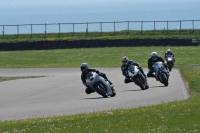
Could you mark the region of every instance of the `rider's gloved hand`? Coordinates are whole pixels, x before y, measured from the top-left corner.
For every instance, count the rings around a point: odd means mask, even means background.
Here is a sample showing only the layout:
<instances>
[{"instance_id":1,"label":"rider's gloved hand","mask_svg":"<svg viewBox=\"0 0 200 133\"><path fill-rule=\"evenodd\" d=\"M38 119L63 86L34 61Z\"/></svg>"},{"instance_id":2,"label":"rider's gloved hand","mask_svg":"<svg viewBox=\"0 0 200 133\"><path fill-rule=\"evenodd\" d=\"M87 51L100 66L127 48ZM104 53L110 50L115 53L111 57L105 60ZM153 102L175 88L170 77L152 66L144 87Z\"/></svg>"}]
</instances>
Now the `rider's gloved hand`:
<instances>
[{"instance_id":1,"label":"rider's gloved hand","mask_svg":"<svg viewBox=\"0 0 200 133\"><path fill-rule=\"evenodd\" d=\"M96 73L99 74L100 73L99 70L96 70Z\"/></svg>"},{"instance_id":2,"label":"rider's gloved hand","mask_svg":"<svg viewBox=\"0 0 200 133\"><path fill-rule=\"evenodd\" d=\"M130 78L128 73L127 71L126 76L128 78Z\"/></svg>"}]
</instances>

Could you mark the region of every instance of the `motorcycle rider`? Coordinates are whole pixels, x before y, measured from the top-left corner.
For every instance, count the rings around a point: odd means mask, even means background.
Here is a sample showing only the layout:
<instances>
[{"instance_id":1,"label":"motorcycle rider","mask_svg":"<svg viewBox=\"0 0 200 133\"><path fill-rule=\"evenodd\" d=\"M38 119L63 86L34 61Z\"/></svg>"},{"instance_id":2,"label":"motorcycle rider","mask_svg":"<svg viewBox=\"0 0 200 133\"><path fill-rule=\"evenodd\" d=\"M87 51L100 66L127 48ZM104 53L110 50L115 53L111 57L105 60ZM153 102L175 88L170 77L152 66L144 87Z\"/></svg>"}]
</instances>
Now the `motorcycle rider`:
<instances>
[{"instance_id":1,"label":"motorcycle rider","mask_svg":"<svg viewBox=\"0 0 200 133\"><path fill-rule=\"evenodd\" d=\"M174 63L175 63L175 57L171 50L169 49L168 49L165 54L165 59L166 59L168 55L172 55Z\"/></svg>"},{"instance_id":2,"label":"motorcycle rider","mask_svg":"<svg viewBox=\"0 0 200 133\"><path fill-rule=\"evenodd\" d=\"M80 67L81 71L82 71L81 78L81 79L83 83L86 87L85 91L88 95L89 94L93 92L95 92L91 87L87 85L86 81L87 77L87 74L90 72L96 72L98 74L110 83L112 89L113 85L113 83L109 80L108 79L105 73L102 73L98 71L100 70L93 69L89 69L89 67L87 63L82 63Z\"/></svg>"},{"instance_id":3,"label":"motorcycle rider","mask_svg":"<svg viewBox=\"0 0 200 133\"><path fill-rule=\"evenodd\" d=\"M139 65L140 64L131 60L129 60L127 56L125 56L122 58L122 62L121 69L122 73L125 77L124 83L128 83L132 82L132 81L129 76L128 73L128 67L129 65L133 65L137 66L141 73L146 77L146 75L145 75L143 70L141 66Z\"/></svg>"},{"instance_id":4,"label":"motorcycle rider","mask_svg":"<svg viewBox=\"0 0 200 133\"><path fill-rule=\"evenodd\" d=\"M155 77L156 78L154 74L153 75L154 71L154 68L153 67L154 63L159 62L159 61L162 62L167 71L168 71L168 67L167 66L164 62L164 59L162 57L158 56L157 52L153 52L152 51L151 56L148 60L148 68L149 70L147 74L147 77ZM169 71L168 74L169 76Z\"/></svg>"}]
</instances>

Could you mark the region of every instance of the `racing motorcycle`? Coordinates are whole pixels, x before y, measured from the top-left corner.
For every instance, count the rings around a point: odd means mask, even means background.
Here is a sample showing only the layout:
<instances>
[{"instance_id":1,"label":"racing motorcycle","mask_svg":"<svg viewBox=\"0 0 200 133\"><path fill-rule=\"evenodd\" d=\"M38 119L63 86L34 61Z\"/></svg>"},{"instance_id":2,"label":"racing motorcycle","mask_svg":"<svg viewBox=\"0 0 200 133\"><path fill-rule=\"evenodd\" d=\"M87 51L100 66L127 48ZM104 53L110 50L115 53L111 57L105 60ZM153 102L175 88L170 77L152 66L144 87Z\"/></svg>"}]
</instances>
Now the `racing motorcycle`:
<instances>
[{"instance_id":1,"label":"racing motorcycle","mask_svg":"<svg viewBox=\"0 0 200 133\"><path fill-rule=\"evenodd\" d=\"M96 92L101 95L105 98L107 98L109 96L114 97L116 94L116 92L113 87L111 87L110 83L102 77L100 76L95 72L89 72L87 75L86 83Z\"/></svg>"},{"instance_id":2,"label":"racing motorcycle","mask_svg":"<svg viewBox=\"0 0 200 133\"><path fill-rule=\"evenodd\" d=\"M160 82L166 86L168 86L169 82L168 84L169 77L167 69L165 68L162 62L156 62L153 66L155 74L155 78L160 81Z\"/></svg>"},{"instance_id":3,"label":"racing motorcycle","mask_svg":"<svg viewBox=\"0 0 200 133\"><path fill-rule=\"evenodd\" d=\"M128 74L131 80L143 90L148 89L149 88L146 77L140 72L137 66L133 65L129 65L128 70Z\"/></svg>"},{"instance_id":4,"label":"racing motorcycle","mask_svg":"<svg viewBox=\"0 0 200 133\"><path fill-rule=\"evenodd\" d=\"M172 55L167 55L166 59L166 63L168 67L169 71L171 71L171 70L174 65L174 59Z\"/></svg>"}]
</instances>

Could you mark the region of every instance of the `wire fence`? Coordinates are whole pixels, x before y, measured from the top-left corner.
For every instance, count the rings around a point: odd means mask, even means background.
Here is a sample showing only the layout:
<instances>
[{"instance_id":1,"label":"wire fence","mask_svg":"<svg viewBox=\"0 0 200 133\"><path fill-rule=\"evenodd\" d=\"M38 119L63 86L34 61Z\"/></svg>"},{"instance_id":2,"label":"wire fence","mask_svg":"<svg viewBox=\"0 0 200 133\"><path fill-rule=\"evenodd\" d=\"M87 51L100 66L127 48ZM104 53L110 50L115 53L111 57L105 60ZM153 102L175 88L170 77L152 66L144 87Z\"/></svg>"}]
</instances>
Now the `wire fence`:
<instances>
[{"instance_id":1,"label":"wire fence","mask_svg":"<svg viewBox=\"0 0 200 133\"><path fill-rule=\"evenodd\" d=\"M121 31L125 31L128 33L133 30L137 31L141 31L141 32L149 30L155 31L158 30L166 30L167 33L170 30L179 30L180 32L183 30L190 30L194 32L196 30L200 30L200 20L178 20L176 21L132 21L102 22L96 22L76 23L55 23L35 24L28 24L8 25L0 25L0 31L2 31L0 34L1 36L8 35L13 35L28 34L32 35L33 34L43 34L45 35L49 33L60 33L58 34L65 33L70 33L74 34L78 32L85 32L86 34L90 32L97 32L101 33L106 32L113 32L113 33Z\"/></svg>"}]
</instances>

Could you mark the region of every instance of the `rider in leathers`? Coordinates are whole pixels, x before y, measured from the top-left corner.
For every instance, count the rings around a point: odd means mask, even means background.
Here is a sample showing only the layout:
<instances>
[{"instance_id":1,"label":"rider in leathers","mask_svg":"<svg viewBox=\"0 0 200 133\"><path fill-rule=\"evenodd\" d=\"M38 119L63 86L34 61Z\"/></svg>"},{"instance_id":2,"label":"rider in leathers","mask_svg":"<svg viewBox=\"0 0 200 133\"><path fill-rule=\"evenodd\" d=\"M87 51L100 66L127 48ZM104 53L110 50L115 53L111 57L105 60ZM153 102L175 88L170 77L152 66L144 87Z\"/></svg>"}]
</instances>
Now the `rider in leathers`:
<instances>
[{"instance_id":1,"label":"rider in leathers","mask_svg":"<svg viewBox=\"0 0 200 133\"><path fill-rule=\"evenodd\" d=\"M147 74L147 77L155 77L154 73L153 75L154 71L154 68L153 67L154 63L159 62L159 61L163 63L163 64L166 69L167 70L168 70L167 66L164 62L164 59L161 57L157 55L157 52L153 52L152 51L151 56L148 60L148 68L149 70Z\"/></svg>"},{"instance_id":2,"label":"rider in leathers","mask_svg":"<svg viewBox=\"0 0 200 133\"><path fill-rule=\"evenodd\" d=\"M129 76L128 73L128 69L129 65L133 65L137 66L141 73L146 77L146 75L144 73L142 67L139 65L140 64L131 60L129 60L127 56L125 56L122 58L122 62L121 69L122 73L125 77L124 83L128 83L132 82L132 81Z\"/></svg>"},{"instance_id":3,"label":"rider in leathers","mask_svg":"<svg viewBox=\"0 0 200 133\"><path fill-rule=\"evenodd\" d=\"M95 92L91 87L87 85L86 81L87 77L87 74L90 72L96 72L98 74L110 83L111 87L113 87L112 82L109 80L108 79L105 73L102 73L95 69L89 69L89 67L87 63L82 63L80 67L81 71L82 71L81 78L81 79L83 83L86 87L85 91L88 95L89 94L93 92Z\"/></svg>"},{"instance_id":4,"label":"rider in leathers","mask_svg":"<svg viewBox=\"0 0 200 133\"><path fill-rule=\"evenodd\" d=\"M171 50L169 49L168 49L165 54L165 60L167 57L167 55L172 55L174 63L175 63L175 57Z\"/></svg>"}]
</instances>

